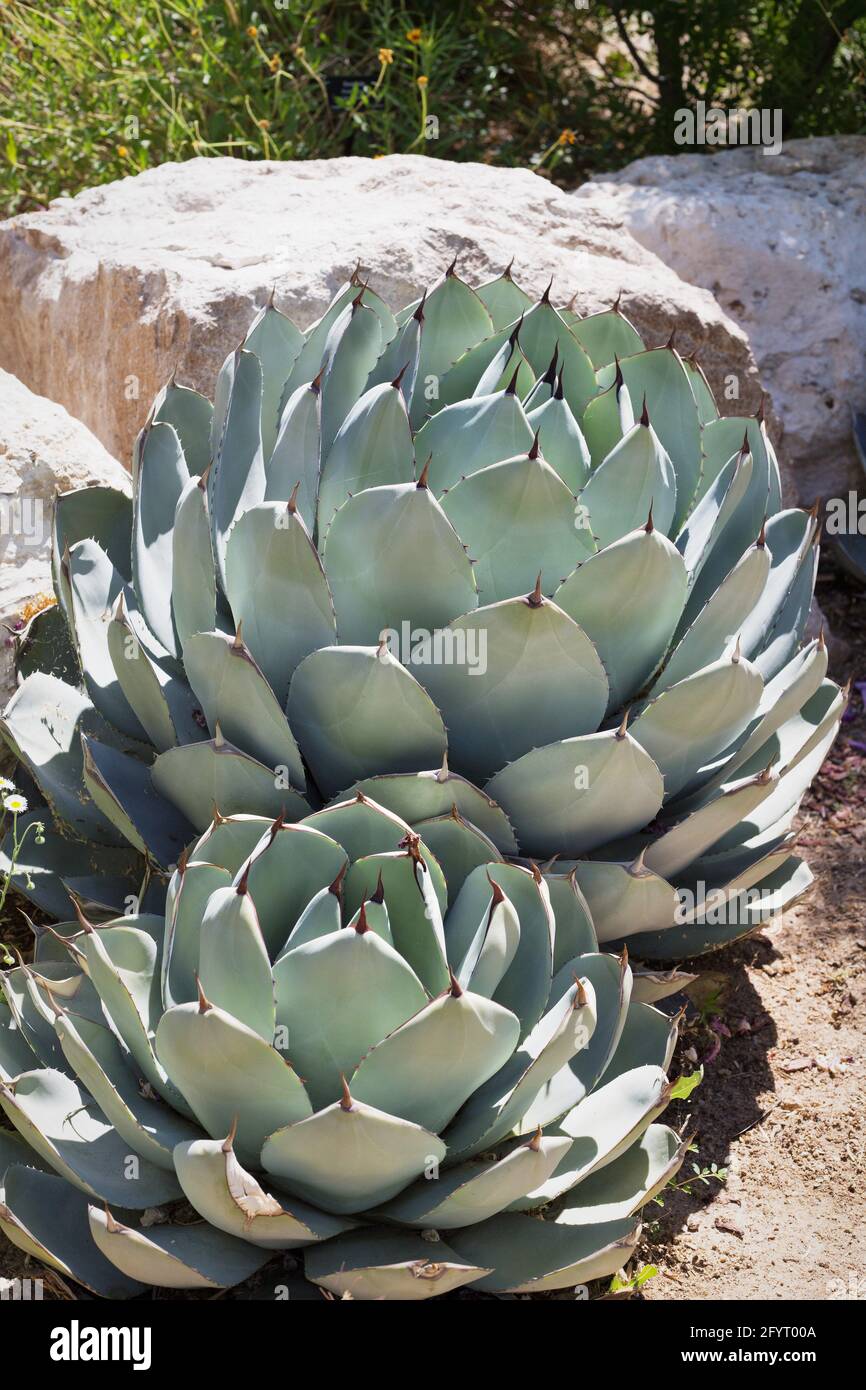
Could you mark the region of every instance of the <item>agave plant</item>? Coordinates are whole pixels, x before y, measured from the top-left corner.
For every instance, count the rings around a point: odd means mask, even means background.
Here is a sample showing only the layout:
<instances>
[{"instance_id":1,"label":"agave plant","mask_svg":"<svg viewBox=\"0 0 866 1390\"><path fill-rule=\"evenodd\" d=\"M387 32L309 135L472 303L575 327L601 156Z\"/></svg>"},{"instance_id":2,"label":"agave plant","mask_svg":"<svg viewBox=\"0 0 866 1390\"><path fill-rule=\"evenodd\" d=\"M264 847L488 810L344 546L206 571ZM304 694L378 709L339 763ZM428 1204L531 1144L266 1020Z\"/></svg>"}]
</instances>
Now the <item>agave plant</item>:
<instances>
[{"instance_id":1,"label":"agave plant","mask_svg":"<svg viewBox=\"0 0 866 1390\"><path fill-rule=\"evenodd\" d=\"M306 1278L332 1292L360 1298L422 1299L468 1284L485 1291L545 1291L612 1274L628 1259L638 1237L638 1210L678 1169L690 1141L656 1120L672 1095L666 1074L678 1023L646 1001L664 993L666 984L633 977L626 958L600 953L574 879L493 860L459 869L447 885L436 854L402 819L361 793L293 824L252 815L220 816L182 859L169 884L165 917L141 913L96 926L86 920L41 932L34 961L6 973L0 1013L0 1104L18 1133L0 1130L0 1228L14 1243L104 1297L130 1297L146 1286L213 1289L246 1280L281 1251L302 1249ZM298 1281L278 1266L264 1296L296 1296Z\"/></svg>"},{"instance_id":2,"label":"agave plant","mask_svg":"<svg viewBox=\"0 0 866 1390\"><path fill-rule=\"evenodd\" d=\"M159 395L135 449L132 499L102 486L58 496L53 524L56 607L33 622L18 652L23 681L1 721L4 735L38 786L34 815L55 825L18 871L43 910L67 920L76 894L96 917L163 907L166 873L218 811L297 819L359 789L420 833L447 874L496 859L551 861L574 875L600 939L656 961L681 959L745 933L808 886L809 870L792 852L791 821L836 732L845 697L826 677L827 655L821 638L802 644L817 566L816 517L781 505L778 466L761 418L720 417L702 370L669 345L648 350L619 308L583 319L544 296L534 304L507 273L473 291L451 267L431 293L396 316L357 276L341 289L323 318L303 334L271 301L221 369L213 402L172 380Z\"/></svg>"}]
</instances>

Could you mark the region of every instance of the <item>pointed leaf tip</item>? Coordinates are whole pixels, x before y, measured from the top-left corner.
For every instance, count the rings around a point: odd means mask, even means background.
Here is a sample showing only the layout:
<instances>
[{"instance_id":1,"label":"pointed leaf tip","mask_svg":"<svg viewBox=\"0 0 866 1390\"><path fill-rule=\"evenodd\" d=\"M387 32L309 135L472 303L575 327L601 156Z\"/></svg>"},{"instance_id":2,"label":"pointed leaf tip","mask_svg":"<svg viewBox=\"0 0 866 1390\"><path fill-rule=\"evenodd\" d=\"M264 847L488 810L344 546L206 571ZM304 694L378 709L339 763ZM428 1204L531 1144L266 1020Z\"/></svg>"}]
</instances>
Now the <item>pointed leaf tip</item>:
<instances>
[{"instance_id":1,"label":"pointed leaf tip","mask_svg":"<svg viewBox=\"0 0 866 1390\"><path fill-rule=\"evenodd\" d=\"M492 877L488 866L486 870L487 879L492 891L491 912L500 903L504 901L505 895L500 885Z\"/></svg>"},{"instance_id":2,"label":"pointed leaf tip","mask_svg":"<svg viewBox=\"0 0 866 1390\"><path fill-rule=\"evenodd\" d=\"M538 608L542 606L544 602L541 586L542 572L539 571L533 591L526 597L526 601L529 606L534 608Z\"/></svg>"},{"instance_id":3,"label":"pointed leaf tip","mask_svg":"<svg viewBox=\"0 0 866 1390\"><path fill-rule=\"evenodd\" d=\"M237 1134L238 1124L238 1115L236 1112L232 1118L230 1129L222 1145L222 1153L229 1154L233 1152L234 1142Z\"/></svg>"},{"instance_id":4,"label":"pointed leaf tip","mask_svg":"<svg viewBox=\"0 0 866 1390\"><path fill-rule=\"evenodd\" d=\"M573 1002L573 1007L575 1010L584 1006L588 1003L588 998L584 984L580 977L575 974L573 976L575 988L575 994Z\"/></svg>"},{"instance_id":5,"label":"pointed leaf tip","mask_svg":"<svg viewBox=\"0 0 866 1390\"><path fill-rule=\"evenodd\" d=\"M518 364L511 379L505 389L505 394L511 396L516 395L517 387L521 364Z\"/></svg>"},{"instance_id":6,"label":"pointed leaf tip","mask_svg":"<svg viewBox=\"0 0 866 1390\"><path fill-rule=\"evenodd\" d=\"M354 1104L345 1075L341 1073L342 1097L340 1101L340 1108L345 1112L351 1112L354 1108Z\"/></svg>"},{"instance_id":7,"label":"pointed leaf tip","mask_svg":"<svg viewBox=\"0 0 866 1390\"><path fill-rule=\"evenodd\" d=\"M85 933L89 934L93 934L95 930L94 925L84 916L78 896L74 893L67 891L72 902L76 917Z\"/></svg>"},{"instance_id":8,"label":"pointed leaf tip","mask_svg":"<svg viewBox=\"0 0 866 1390\"><path fill-rule=\"evenodd\" d=\"M248 881L249 875L253 862L252 854L248 859L244 867L240 878L236 886L236 894L240 896L246 895L248 891Z\"/></svg>"},{"instance_id":9,"label":"pointed leaf tip","mask_svg":"<svg viewBox=\"0 0 866 1390\"><path fill-rule=\"evenodd\" d=\"M384 889L382 873L381 869L379 869L375 888L370 898L371 902L380 905L384 902Z\"/></svg>"},{"instance_id":10,"label":"pointed leaf tip","mask_svg":"<svg viewBox=\"0 0 866 1390\"><path fill-rule=\"evenodd\" d=\"M343 881L348 870L348 858L341 866L336 876L329 886L329 892L339 898L341 894Z\"/></svg>"},{"instance_id":11,"label":"pointed leaf tip","mask_svg":"<svg viewBox=\"0 0 866 1390\"><path fill-rule=\"evenodd\" d=\"M198 973L196 972L195 977L198 999L199 1014L204 1014L211 1010L213 1006L204 993Z\"/></svg>"}]
</instances>

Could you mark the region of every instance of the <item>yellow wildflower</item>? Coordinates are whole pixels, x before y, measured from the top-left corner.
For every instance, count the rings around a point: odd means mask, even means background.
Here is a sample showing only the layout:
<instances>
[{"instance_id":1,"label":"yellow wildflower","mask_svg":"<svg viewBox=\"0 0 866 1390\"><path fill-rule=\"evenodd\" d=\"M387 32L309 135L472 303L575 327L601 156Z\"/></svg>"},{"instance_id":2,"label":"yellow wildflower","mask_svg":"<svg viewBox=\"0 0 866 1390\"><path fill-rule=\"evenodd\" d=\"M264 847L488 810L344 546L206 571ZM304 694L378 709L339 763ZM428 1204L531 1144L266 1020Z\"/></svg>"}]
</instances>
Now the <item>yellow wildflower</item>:
<instances>
[{"instance_id":1,"label":"yellow wildflower","mask_svg":"<svg viewBox=\"0 0 866 1390\"><path fill-rule=\"evenodd\" d=\"M394 59L393 51L391 48L381 47L378 52L378 57L379 61L383 66L387 66L393 63Z\"/></svg>"},{"instance_id":2,"label":"yellow wildflower","mask_svg":"<svg viewBox=\"0 0 866 1390\"><path fill-rule=\"evenodd\" d=\"M275 73L279 71L282 65L280 56L275 54L269 59L269 67L271 72Z\"/></svg>"},{"instance_id":3,"label":"yellow wildflower","mask_svg":"<svg viewBox=\"0 0 866 1390\"><path fill-rule=\"evenodd\" d=\"M576 136L574 130L567 128L560 133L558 140L559 145L574 145L576 142Z\"/></svg>"},{"instance_id":4,"label":"yellow wildflower","mask_svg":"<svg viewBox=\"0 0 866 1390\"><path fill-rule=\"evenodd\" d=\"M411 43L417 44L421 42L423 36L421 28L413 28L406 32L406 39Z\"/></svg>"},{"instance_id":5,"label":"yellow wildflower","mask_svg":"<svg viewBox=\"0 0 866 1390\"><path fill-rule=\"evenodd\" d=\"M251 24L247 27L246 32L247 36L254 40L257 36L258 30L257 26Z\"/></svg>"},{"instance_id":6,"label":"yellow wildflower","mask_svg":"<svg viewBox=\"0 0 866 1390\"><path fill-rule=\"evenodd\" d=\"M265 131L270 128L270 121L265 118L260 118L257 123L260 128Z\"/></svg>"},{"instance_id":7,"label":"yellow wildflower","mask_svg":"<svg viewBox=\"0 0 866 1390\"><path fill-rule=\"evenodd\" d=\"M416 79L418 87L423 89L427 87L429 82L429 78L425 75L421 75Z\"/></svg>"},{"instance_id":8,"label":"yellow wildflower","mask_svg":"<svg viewBox=\"0 0 866 1390\"><path fill-rule=\"evenodd\" d=\"M124 145L118 145L116 148L116 152L120 158L126 158L129 152L127 147Z\"/></svg>"}]
</instances>

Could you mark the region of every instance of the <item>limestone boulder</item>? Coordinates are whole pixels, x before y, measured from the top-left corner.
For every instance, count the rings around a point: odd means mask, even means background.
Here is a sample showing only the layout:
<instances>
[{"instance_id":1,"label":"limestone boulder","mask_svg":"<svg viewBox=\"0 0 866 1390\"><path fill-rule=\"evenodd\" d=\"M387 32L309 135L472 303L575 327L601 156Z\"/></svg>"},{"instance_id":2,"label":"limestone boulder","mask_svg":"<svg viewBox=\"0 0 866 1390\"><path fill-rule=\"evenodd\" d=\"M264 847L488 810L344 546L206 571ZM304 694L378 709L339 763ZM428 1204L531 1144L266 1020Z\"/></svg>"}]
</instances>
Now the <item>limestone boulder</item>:
<instances>
[{"instance_id":1,"label":"limestone boulder","mask_svg":"<svg viewBox=\"0 0 866 1390\"><path fill-rule=\"evenodd\" d=\"M36 395L10 373L0 370L0 618L2 638L0 649L0 708L4 707L13 690L13 631L52 596L50 565L52 507L55 492L103 483L129 491L129 474L82 423L72 417L61 405Z\"/></svg>"},{"instance_id":2,"label":"limestone boulder","mask_svg":"<svg viewBox=\"0 0 866 1390\"><path fill-rule=\"evenodd\" d=\"M866 409L866 135L790 141L773 157L754 147L725 150L711 156L686 154L645 159L582 186L573 200L626 227L638 241L686 280L711 292L724 311L746 332L782 428L781 449L801 502L847 494L848 487L862 486L851 438L851 408Z\"/></svg>"}]
</instances>

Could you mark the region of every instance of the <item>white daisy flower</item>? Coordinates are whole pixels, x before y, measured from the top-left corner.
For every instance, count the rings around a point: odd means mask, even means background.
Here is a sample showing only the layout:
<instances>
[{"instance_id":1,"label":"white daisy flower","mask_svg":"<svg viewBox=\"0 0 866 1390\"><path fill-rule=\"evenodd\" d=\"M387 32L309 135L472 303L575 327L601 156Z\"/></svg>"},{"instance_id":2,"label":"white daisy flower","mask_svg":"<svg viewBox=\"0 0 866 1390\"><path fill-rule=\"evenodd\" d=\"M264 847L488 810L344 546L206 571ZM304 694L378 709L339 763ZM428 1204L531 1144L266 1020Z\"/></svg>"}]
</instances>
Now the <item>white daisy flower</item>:
<instances>
[{"instance_id":1,"label":"white daisy flower","mask_svg":"<svg viewBox=\"0 0 866 1390\"><path fill-rule=\"evenodd\" d=\"M15 784L9 779L5 777L0 777L0 792L6 792L15 791Z\"/></svg>"},{"instance_id":2,"label":"white daisy flower","mask_svg":"<svg viewBox=\"0 0 866 1390\"><path fill-rule=\"evenodd\" d=\"M5 796L3 800L3 805L6 810L14 814L26 812L28 805L26 798L18 793Z\"/></svg>"}]
</instances>

